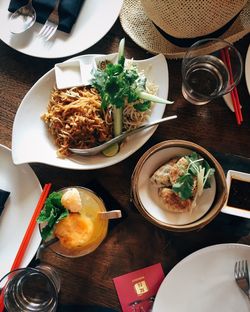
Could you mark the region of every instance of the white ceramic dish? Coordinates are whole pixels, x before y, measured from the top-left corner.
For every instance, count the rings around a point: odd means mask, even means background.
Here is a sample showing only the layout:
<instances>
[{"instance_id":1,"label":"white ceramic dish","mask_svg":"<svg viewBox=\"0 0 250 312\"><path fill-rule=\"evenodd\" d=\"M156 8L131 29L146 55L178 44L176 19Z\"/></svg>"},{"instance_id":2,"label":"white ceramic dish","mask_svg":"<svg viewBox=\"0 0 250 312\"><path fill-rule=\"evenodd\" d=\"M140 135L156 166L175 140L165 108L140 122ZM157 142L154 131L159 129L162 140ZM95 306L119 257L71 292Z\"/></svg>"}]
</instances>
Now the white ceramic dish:
<instances>
[{"instance_id":1,"label":"white ceramic dish","mask_svg":"<svg viewBox=\"0 0 250 312\"><path fill-rule=\"evenodd\" d=\"M153 312L169 311L178 312L233 312L237 311L244 312L249 312L249 301L244 293L238 287L234 279L234 265L236 261L246 259L250 264L250 246L238 244L223 244L207 247L195 252L178 263L167 275L161 285L156 296L153 308Z\"/></svg>"},{"instance_id":2,"label":"white ceramic dish","mask_svg":"<svg viewBox=\"0 0 250 312\"><path fill-rule=\"evenodd\" d=\"M94 65L93 63L94 68L98 68L102 62L106 61L110 61L109 62L114 64L118 62L118 53L112 53L112 54L96 56L94 60Z\"/></svg>"},{"instance_id":3,"label":"white ceramic dish","mask_svg":"<svg viewBox=\"0 0 250 312\"><path fill-rule=\"evenodd\" d=\"M16 114L13 126L12 139L12 152L13 162L17 164L37 162L64 168L85 170L103 168L117 163L127 158L142 146L152 135L157 127L151 128L134 135L133 138L129 138L117 155L113 157L106 157L100 154L95 156L85 157L74 155L69 158L63 159L57 157L56 152L56 147L53 142L52 138L48 132L46 126L39 116L46 112L51 90L55 83L55 73L53 68L36 83L25 96ZM168 67L164 55L158 55L146 60L135 61L139 70L144 69L147 78L159 86L158 96L167 98L169 81L168 74ZM165 105L161 104L155 104L153 108L149 121L159 119L163 116L165 109ZM70 60L79 60L85 64L92 64L93 60L96 55L83 55Z\"/></svg>"},{"instance_id":4,"label":"white ceramic dish","mask_svg":"<svg viewBox=\"0 0 250 312\"><path fill-rule=\"evenodd\" d=\"M65 57L76 54L89 48L101 39L108 32L115 22L119 15L123 1L121 0L107 0L103 1L95 0L85 0L80 13L74 26L70 34L59 31L57 31L55 38L48 43L38 39L38 34L42 26L42 24L37 23L27 31L22 34L16 35L10 34L8 23L9 11L8 13L9 0L2 0L0 3L0 17L1 21L0 36L1 40L14 49L28 55L43 58L58 58Z\"/></svg>"},{"instance_id":5,"label":"white ceramic dish","mask_svg":"<svg viewBox=\"0 0 250 312\"><path fill-rule=\"evenodd\" d=\"M245 77L248 90L248 91L250 95L250 45L249 45L246 57L245 66Z\"/></svg>"},{"instance_id":6,"label":"white ceramic dish","mask_svg":"<svg viewBox=\"0 0 250 312\"><path fill-rule=\"evenodd\" d=\"M204 190L201 196L197 200L197 205L191 213L187 212L181 213L177 213L166 211L158 195L158 188L153 185L150 181L150 178L155 171L169 160L177 156L175 155L182 156L192 154L191 150L179 147L171 147L169 148L159 150L146 160L140 170L140 174L138 178L137 184L138 194L138 198L141 203L146 210L151 215L161 223L169 224L174 225L182 225L191 223L201 218L209 209L213 203L216 191L216 185L214 175L211 179L211 187Z\"/></svg>"},{"instance_id":7,"label":"white ceramic dish","mask_svg":"<svg viewBox=\"0 0 250 312\"><path fill-rule=\"evenodd\" d=\"M88 85L90 83L91 75L91 70L93 66L90 64L88 65L83 63L79 60L74 60L76 61L69 61L55 64L55 73L56 85L58 89L63 89L68 88Z\"/></svg>"},{"instance_id":8,"label":"white ceramic dish","mask_svg":"<svg viewBox=\"0 0 250 312\"><path fill-rule=\"evenodd\" d=\"M11 155L11 151L3 145L0 145L0 188L10 192L9 197L5 204L5 207L0 217L0 257L1 261L0 272L0 277L9 272L25 233L41 193L41 187L37 178L29 165L25 164L19 166L15 166L12 161ZM26 267L32 259L36 252L42 239L37 225L36 227L24 257L21 263L21 267Z\"/></svg>"},{"instance_id":9,"label":"white ceramic dish","mask_svg":"<svg viewBox=\"0 0 250 312\"><path fill-rule=\"evenodd\" d=\"M250 174L233 170L228 170L226 180L227 182L228 194L230 194L231 184L232 179L240 180L241 181L248 182L249 184L249 189L250 187ZM245 218L250 219L250 212L249 207L243 208L239 208L230 206L227 199L227 201L225 205L222 209L221 211L224 213L225 213Z\"/></svg>"}]
</instances>

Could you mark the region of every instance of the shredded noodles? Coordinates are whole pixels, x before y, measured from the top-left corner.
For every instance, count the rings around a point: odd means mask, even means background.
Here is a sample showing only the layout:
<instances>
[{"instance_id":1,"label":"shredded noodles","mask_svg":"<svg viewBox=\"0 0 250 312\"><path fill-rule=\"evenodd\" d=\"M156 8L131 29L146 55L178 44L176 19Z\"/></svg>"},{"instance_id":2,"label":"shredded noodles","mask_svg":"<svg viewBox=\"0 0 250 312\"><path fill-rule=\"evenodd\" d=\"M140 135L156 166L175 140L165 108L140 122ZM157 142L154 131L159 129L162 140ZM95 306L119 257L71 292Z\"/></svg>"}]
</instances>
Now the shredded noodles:
<instances>
[{"instance_id":1,"label":"shredded noodles","mask_svg":"<svg viewBox=\"0 0 250 312\"><path fill-rule=\"evenodd\" d=\"M112 105L105 112L101 107L101 98L96 89L92 87L76 87L68 89L60 90L54 88L51 93L50 99L46 113L42 115L42 118L47 125L49 131L53 137L58 148L57 153L59 157L66 157L71 154L68 148L90 148L101 144L106 141L110 140L113 136ZM123 131L129 131L137 127L146 122L151 112L150 110L143 112L137 111L131 103L126 103L123 112ZM147 92L156 94L156 87L152 84L148 84Z\"/></svg>"},{"instance_id":2,"label":"shredded noodles","mask_svg":"<svg viewBox=\"0 0 250 312\"><path fill-rule=\"evenodd\" d=\"M70 154L68 148L90 148L109 140L112 136L112 128L109 123L104 122L111 118L101 108L101 100L99 95L94 88L84 87L79 87L70 89L60 90L55 89L52 91L48 107L48 112L43 115L42 118L48 126L48 128L55 140L55 144L59 147L58 152L58 156L67 156Z\"/></svg>"}]
</instances>

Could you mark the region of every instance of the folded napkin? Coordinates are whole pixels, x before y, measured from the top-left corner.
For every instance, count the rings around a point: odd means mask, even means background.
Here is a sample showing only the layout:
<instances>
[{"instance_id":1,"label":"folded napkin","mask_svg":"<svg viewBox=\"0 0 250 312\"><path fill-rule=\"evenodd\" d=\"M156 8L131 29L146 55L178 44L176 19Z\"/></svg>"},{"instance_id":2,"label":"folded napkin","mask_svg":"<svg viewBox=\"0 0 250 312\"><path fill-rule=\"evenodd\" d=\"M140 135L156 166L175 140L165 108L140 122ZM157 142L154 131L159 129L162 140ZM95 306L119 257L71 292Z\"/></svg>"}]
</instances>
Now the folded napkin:
<instances>
[{"instance_id":1,"label":"folded napkin","mask_svg":"<svg viewBox=\"0 0 250 312\"><path fill-rule=\"evenodd\" d=\"M4 208L4 205L8 198L10 194L10 192L2 190L1 188L0 191L0 216Z\"/></svg>"},{"instance_id":2,"label":"folded napkin","mask_svg":"<svg viewBox=\"0 0 250 312\"><path fill-rule=\"evenodd\" d=\"M59 14L60 20L58 29L65 32L70 33L71 30L78 16L84 0L61 0L59 6ZM56 0L33 0L32 3L36 11L37 17L37 22L44 24L55 5ZM9 6L8 11L13 12L28 2L27 0L11 0Z\"/></svg>"}]
</instances>

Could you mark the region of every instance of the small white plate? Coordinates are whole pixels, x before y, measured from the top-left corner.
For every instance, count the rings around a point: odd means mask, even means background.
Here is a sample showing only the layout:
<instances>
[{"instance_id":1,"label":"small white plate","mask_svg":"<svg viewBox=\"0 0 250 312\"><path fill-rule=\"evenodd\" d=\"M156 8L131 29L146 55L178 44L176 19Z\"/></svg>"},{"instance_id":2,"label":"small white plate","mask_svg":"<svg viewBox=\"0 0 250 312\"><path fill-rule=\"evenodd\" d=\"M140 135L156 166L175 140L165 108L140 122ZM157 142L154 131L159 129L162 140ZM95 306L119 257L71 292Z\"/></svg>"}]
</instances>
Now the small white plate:
<instances>
[{"instance_id":1,"label":"small white plate","mask_svg":"<svg viewBox=\"0 0 250 312\"><path fill-rule=\"evenodd\" d=\"M107 0L103 1L97 0L84 0L82 7L76 22L70 34L65 33L61 31L57 31L54 38L48 42L39 39L38 34L43 25L39 23L37 23L27 31L21 34L15 35L11 34L9 30L8 20L10 13L8 12L8 8L10 0L0 0L0 18L1 22L0 33L0 39L14 49L28 55L43 58L61 58L76 54L89 48L103 38L113 25L118 17L124 0Z\"/></svg>"},{"instance_id":2,"label":"small white plate","mask_svg":"<svg viewBox=\"0 0 250 312\"><path fill-rule=\"evenodd\" d=\"M144 130L134 135L132 140L129 138L118 153L112 157L106 157L102 154L86 157L74 155L64 159L57 157L56 151L57 149L50 134L49 133L45 124L41 119L41 115L47 111L47 106L49 102L50 94L55 84L55 70L52 69L36 82L24 98L17 111L13 125L12 138L12 152L13 162L17 164L37 162L68 169L87 170L102 168L113 165L127 158L140 148L154 133L157 127ZM158 96L167 99L169 82L167 61L163 55L158 55L145 60L134 61L139 70L144 70L144 73L148 80L154 83L159 87ZM166 105L162 104L155 104L152 109L149 122L159 119L163 116ZM86 65L93 64L93 60L98 55L83 55L69 60L74 61L79 60Z\"/></svg>"},{"instance_id":3,"label":"small white plate","mask_svg":"<svg viewBox=\"0 0 250 312\"><path fill-rule=\"evenodd\" d=\"M149 181L154 172L161 166L166 163L177 155L180 156L188 155L192 153L191 150L179 147L170 147L166 149L161 149L152 154L143 164L138 179L138 197L145 210L155 219L156 219L161 223L175 225L183 225L191 223L199 219L208 211L212 204L214 200L216 192L216 185L214 176L211 177L211 187L204 190L201 196L197 200L197 206L190 212L177 213L166 211L158 195L158 189Z\"/></svg>"},{"instance_id":4,"label":"small white plate","mask_svg":"<svg viewBox=\"0 0 250 312\"><path fill-rule=\"evenodd\" d=\"M249 312L249 300L245 294L238 287L234 279L234 266L236 261L243 260L247 260L250 264L250 246L239 244L221 244L204 248L193 253L182 260L168 273L161 285L156 296L153 307L153 312L171 311L172 312L233 312L237 311L242 312Z\"/></svg>"},{"instance_id":5,"label":"small white plate","mask_svg":"<svg viewBox=\"0 0 250 312\"><path fill-rule=\"evenodd\" d=\"M226 179L228 191L228 195L229 194L228 198L229 200L231 185L232 179L240 180L241 181L248 182L249 184L249 190L250 188L250 175L249 173L241 172L233 170L228 170ZM228 214L246 218L249 219L250 219L250 212L249 207L246 207L246 209L242 208L233 207L228 204L228 199L225 205L222 209L221 211Z\"/></svg>"},{"instance_id":6,"label":"small white plate","mask_svg":"<svg viewBox=\"0 0 250 312\"><path fill-rule=\"evenodd\" d=\"M91 75L91 71L94 65L90 64L85 64L79 60L75 60L73 61L68 61L61 63L59 63L55 64L55 71L56 85L58 89L62 89L81 86L85 86L90 84Z\"/></svg>"},{"instance_id":7,"label":"small white plate","mask_svg":"<svg viewBox=\"0 0 250 312\"><path fill-rule=\"evenodd\" d=\"M10 271L13 262L28 226L41 193L41 186L36 176L28 164L26 164L15 166L12 161L11 152L7 147L0 145L0 188L11 193L7 201L6 201L4 209L0 217L0 257L1 261L0 272L0 278ZM21 267L25 267L29 264L36 252L41 242L41 238L38 226L36 226L23 259L21 263Z\"/></svg>"}]
</instances>

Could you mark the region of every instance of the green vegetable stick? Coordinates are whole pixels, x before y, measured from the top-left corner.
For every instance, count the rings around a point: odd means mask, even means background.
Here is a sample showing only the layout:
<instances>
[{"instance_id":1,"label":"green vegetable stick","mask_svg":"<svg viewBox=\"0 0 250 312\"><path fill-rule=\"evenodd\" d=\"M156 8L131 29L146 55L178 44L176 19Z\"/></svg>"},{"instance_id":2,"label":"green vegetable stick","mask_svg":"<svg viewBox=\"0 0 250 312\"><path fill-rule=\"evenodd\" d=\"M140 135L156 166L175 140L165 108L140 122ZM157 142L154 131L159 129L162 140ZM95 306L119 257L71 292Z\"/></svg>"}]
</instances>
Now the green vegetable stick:
<instances>
[{"instance_id":1,"label":"green vegetable stick","mask_svg":"<svg viewBox=\"0 0 250 312\"><path fill-rule=\"evenodd\" d=\"M114 135L115 137L121 134L122 133L123 125L123 107L117 107L111 103L113 107L113 112L114 130ZM118 51L118 64L120 64L124 69L125 58L124 54L125 46L125 38L124 38L120 41Z\"/></svg>"},{"instance_id":2,"label":"green vegetable stick","mask_svg":"<svg viewBox=\"0 0 250 312\"><path fill-rule=\"evenodd\" d=\"M114 105L113 106L113 113L114 129L114 135L115 137L121 134L122 133L123 123L123 109L122 107L118 108Z\"/></svg>"},{"instance_id":3,"label":"green vegetable stick","mask_svg":"<svg viewBox=\"0 0 250 312\"><path fill-rule=\"evenodd\" d=\"M148 92L139 91L138 93L138 97L142 99L154 102L165 104L173 104L173 101L169 101L165 99L158 97L158 96L147 93Z\"/></svg>"},{"instance_id":4,"label":"green vegetable stick","mask_svg":"<svg viewBox=\"0 0 250 312\"><path fill-rule=\"evenodd\" d=\"M119 44L118 53L118 64L119 64L123 67L124 67L125 59L124 53L125 47L125 38L121 39L121 40Z\"/></svg>"}]
</instances>

